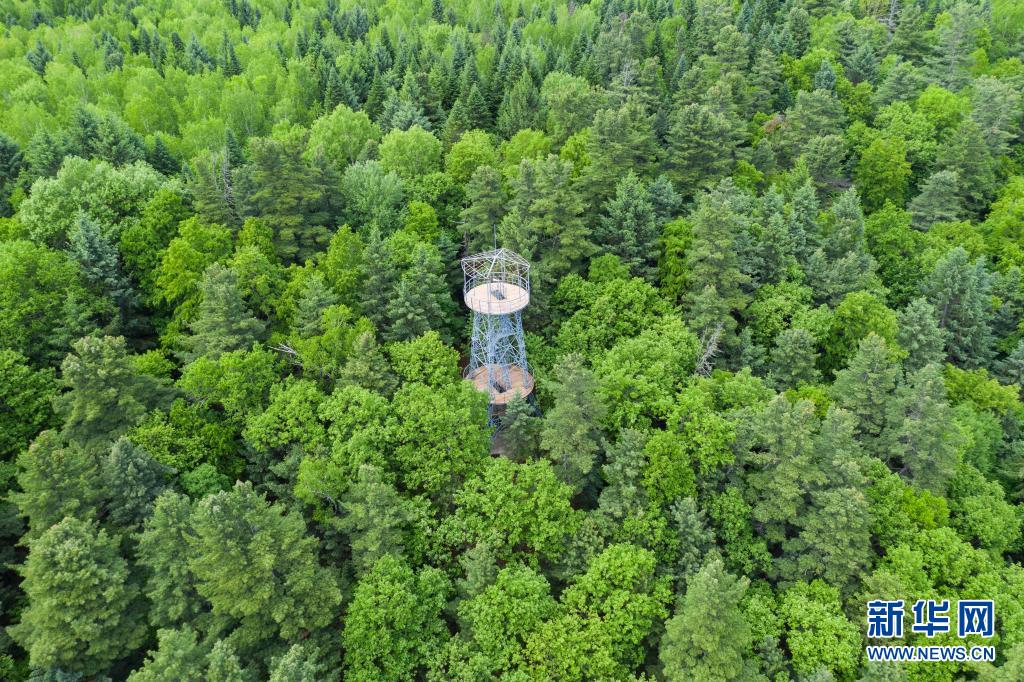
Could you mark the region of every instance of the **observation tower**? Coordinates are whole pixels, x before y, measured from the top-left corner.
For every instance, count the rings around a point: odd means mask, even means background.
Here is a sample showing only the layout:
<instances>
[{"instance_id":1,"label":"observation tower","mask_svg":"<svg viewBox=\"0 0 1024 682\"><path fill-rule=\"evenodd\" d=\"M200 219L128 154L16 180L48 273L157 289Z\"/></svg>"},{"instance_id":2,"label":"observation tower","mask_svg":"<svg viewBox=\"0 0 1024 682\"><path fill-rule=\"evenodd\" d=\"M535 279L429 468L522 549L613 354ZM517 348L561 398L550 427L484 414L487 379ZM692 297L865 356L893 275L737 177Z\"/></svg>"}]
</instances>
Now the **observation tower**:
<instances>
[{"instance_id":1,"label":"observation tower","mask_svg":"<svg viewBox=\"0 0 1024 682\"><path fill-rule=\"evenodd\" d=\"M464 275L464 300L468 308L473 311L473 324L470 359L463 375L480 390L488 393L490 400L490 413L492 421L517 394L525 398L531 394L535 383L527 363L521 312L530 301L529 263L519 255L507 249L500 248L463 258L461 262Z\"/></svg>"}]
</instances>

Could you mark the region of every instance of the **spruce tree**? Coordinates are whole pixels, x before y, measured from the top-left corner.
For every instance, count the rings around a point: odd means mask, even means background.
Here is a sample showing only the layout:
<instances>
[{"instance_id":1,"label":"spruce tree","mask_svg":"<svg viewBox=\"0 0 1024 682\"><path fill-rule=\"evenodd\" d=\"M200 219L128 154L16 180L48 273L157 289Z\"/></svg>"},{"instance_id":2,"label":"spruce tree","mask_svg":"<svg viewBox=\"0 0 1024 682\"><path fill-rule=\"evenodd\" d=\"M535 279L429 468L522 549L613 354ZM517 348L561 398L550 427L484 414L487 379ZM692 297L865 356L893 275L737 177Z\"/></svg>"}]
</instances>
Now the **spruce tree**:
<instances>
[{"instance_id":1,"label":"spruce tree","mask_svg":"<svg viewBox=\"0 0 1024 682\"><path fill-rule=\"evenodd\" d=\"M189 362L200 357L216 359L225 353L250 347L263 333L265 326L263 322L255 318L249 310L238 288L237 277L232 268L216 263L205 269L201 286L202 298L195 320L190 324L191 335L187 342L188 352L184 355Z\"/></svg>"},{"instance_id":2,"label":"spruce tree","mask_svg":"<svg viewBox=\"0 0 1024 682\"><path fill-rule=\"evenodd\" d=\"M324 275L319 272L315 272L307 278L301 295L297 302L294 318L291 325L291 332L301 338L307 338L325 333L323 315L326 309L338 303L338 298L327 284Z\"/></svg>"},{"instance_id":3,"label":"spruce tree","mask_svg":"<svg viewBox=\"0 0 1024 682\"><path fill-rule=\"evenodd\" d=\"M750 628L746 620L741 604L750 582L746 577L737 578L727 572L721 559L713 555L708 561L692 578L674 616L666 624L666 630L661 642L660 659L667 679L702 682L745 679L745 675L751 675L756 668L748 659L752 653Z\"/></svg>"},{"instance_id":4,"label":"spruce tree","mask_svg":"<svg viewBox=\"0 0 1024 682\"><path fill-rule=\"evenodd\" d=\"M597 383L592 373L584 364L582 357L571 354L564 357L554 369L554 381L549 384L553 406L545 414L540 439L541 447L552 461L559 478L578 492L593 469L600 447L601 437L599 424L603 421L605 409L597 394Z\"/></svg>"},{"instance_id":5,"label":"spruce tree","mask_svg":"<svg viewBox=\"0 0 1024 682\"><path fill-rule=\"evenodd\" d=\"M503 190L500 176L494 168L488 165L482 165L475 170L466 187L467 207L461 211L465 253L475 253L493 248L494 244L494 231L500 223L506 211L507 199Z\"/></svg>"},{"instance_id":6,"label":"spruce tree","mask_svg":"<svg viewBox=\"0 0 1024 682\"><path fill-rule=\"evenodd\" d=\"M918 485L937 494L945 493L947 483L956 471L963 435L953 416L953 411L946 398L946 387L940 366L930 364L915 372L901 391L893 407L891 442L891 460Z\"/></svg>"},{"instance_id":7,"label":"spruce tree","mask_svg":"<svg viewBox=\"0 0 1024 682\"><path fill-rule=\"evenodd\" d=\"M890 426L891 406L896 390L900 371L898 365L892 360L890 350L883 339L872 332L860 342L858 350L845 369L838 372L830 391L836 405L853 413L857 420L857 438L868 453L887 460L889 455L886 449L884 439Z\"/></svg>"},{"instance_id":8,"label":"spruce tree","mask_svg":"<svg viewBox=\"0 0 1024 682\"><path fill-rule=\"evenodd\" d=\"M518 130L535 127L540 105L540 98L536 87L528 71L524 70L506 94L499 107L496 124L499 132L506 138L512 137Z\"/></svg>"},{"instance_id":9,"label":"spruce tree","mask_svg":"<svg viewBox=\"0 0 1024 682\"><path fill-rule=\"evenodd\" d=\"M176 175L181 170L181 163L170 151L163 140L163 136L157 133L152 150L147 154L147 161L153 168L169 177Z\"/></svg>"},{"instance_id":10,"label":"spruce tree","mask_svg":"<svg viewBox=\"0 0 1024 682\"><path fill-rule=\"evenodd\" d=\"M142 448L122 437L113 446L109 454L102 462L102 481L107 499L105 521L118 531L127 532L138 530L142 524L151 514L154 501L167 487L172 470L157 462Z\"/></svg>"},{"instance_id":11,"label":"spruce tree","mask_svg":"<svg viewBox=\"0 0 1024 682\"><path fill-rule=\"evenodd\" d=\"M432 330L438 331L446 341L450 339L446 322L453 306L443 274L443 269L438 252L423 244L418 244L410 267L401 277L386 307L387 324L381 336L388 341L404 341L412 339Z\"/></svg>"},{"instance_id":12,"label":"spruce tree","mask_svg":"<svg viewBox=\"0 0 1024 682\"><path fill-rule=\"evenodd\" d=\"M958 174L952 170L943 170L933 174L922 184L919 194L910 202L909 209L913 217L913 225L916 229L926 231L934 224L940 222L953 222L959 219L962 212Z\"/></svg>"},{"instance_id":13,"label":"spruce tree","mask_svg":"<svg viewBox=\"0 0 1024 682\"><path fill-rule=\"evenodd\" d=\"M69 390L54 400L55 411L63 420L62 435L72 444L94 453L103 452L119 437L140 421L150 409L163 403L168 396L168 391L156 378L137 373L127 353L123 337L86 337L73 344L73 351L63 361L61 385Z\"/></svg>"},{"instance_id":14,"label":"spruce tree","mask_svg":"<svg viewBox=\"0 0 1024 682\"><path fill-rule=\"evenodd\" d=\"M997 183L994 160L991 156L985 137L978 125L972 119L964 119L956 129L949 134L946 143L940 147L936 165L942 170L956 173L961 197L967 210L976 216L984 210L996 191Z\"/></svg>"},{"instance_id":15,"label":"spruce tree","mask_svg":"<svg viewBox=\"0 0 1024 682\"><path fill-rule=\"evenodd\" d=\"M714 533L708 526L703 510L699 509L693 497L682 497L673 504L669 511L670 518L674 529L678 533L679 546L677 551L676 572L679 579L680 592L685 592L686 583L699 571L715 542Z\"/></svg>"},{"instance_id":16,"label":"spruce tree","mask_svg":"<svg viewBox=\"0 0 1024 682\"><path fill-rule=\"evenodd\" d=\"M945 356L944 350L948 333L938 325L935 308L925 298L916 298L897 314L899 329L896 339L898 345L908 353L903 365L908 373L915 372L928 364L941 362Z\"/></svg>"},{"instance_id":17,"label":"spruce tree","mask_svg":"<svg viewBox=\"0 0 1024 682\"><path fill-rule=\"evenodd\" d=\"M992 276L987 270L982 259L971 262L966 250L956 246L937 262L932 272L922 284L922 294L936 309L939 328L948 333L946 346L948 358L966 367L984 367L992 357L992 337L990 323L992 315L991 306Z\"/></svg>"},{"instance_id":18,"label":"spruce tree","mask_svg":"<svg viewBox=\"0 0 1024 682\"><path fill-rule=\"evenodd\" d=\"M617 185L615 197L606 204L605 211L594 234L595 245L619 257L623 264L629 267L633 275L653 280L654 268L654 256L657 251L658 232L654 210L646 187L631 170Z\"/></svg>"},{"instance_id":19,"label":"spruce tree","mask_svg":"<svg viewBox=\"0 0 1024 682\"><path fill-rule=\"evenodd\" d=\"M525 461L536 454L542 421L537 417L535 407L522 395L517 395L507 403L504 413L501 417L501 429L498 436L502 451L514 461L520 462Z\"/></svg>"}]
</instances>

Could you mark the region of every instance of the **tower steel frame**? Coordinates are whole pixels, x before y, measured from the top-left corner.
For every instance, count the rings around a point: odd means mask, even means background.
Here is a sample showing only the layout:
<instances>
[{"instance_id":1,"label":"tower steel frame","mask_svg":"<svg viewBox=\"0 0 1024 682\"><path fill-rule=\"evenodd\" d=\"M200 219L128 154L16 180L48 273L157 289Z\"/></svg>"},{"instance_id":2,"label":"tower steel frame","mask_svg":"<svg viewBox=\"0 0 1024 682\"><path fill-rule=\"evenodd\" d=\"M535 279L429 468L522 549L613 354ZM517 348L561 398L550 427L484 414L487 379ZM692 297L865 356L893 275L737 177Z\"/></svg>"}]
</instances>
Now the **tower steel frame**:
<instances>
[{"instance_id":1,"label":"tower steel frame","mask_svg":"<svg viewBox=\"0 0 1024 682\"><path fill-rule=\"evenodd\" d=\"M463 375L489 396L489 412L493 423L506 404L517 395L530 398L534 387L534 379L529 370L522 321L522 311L530 302L530 265L525 259L508 249L500 248L462 258L461 264L464 274L463 294L466 305L473 313L471 344L469 360Z\"/></svg>"}]
</instances>

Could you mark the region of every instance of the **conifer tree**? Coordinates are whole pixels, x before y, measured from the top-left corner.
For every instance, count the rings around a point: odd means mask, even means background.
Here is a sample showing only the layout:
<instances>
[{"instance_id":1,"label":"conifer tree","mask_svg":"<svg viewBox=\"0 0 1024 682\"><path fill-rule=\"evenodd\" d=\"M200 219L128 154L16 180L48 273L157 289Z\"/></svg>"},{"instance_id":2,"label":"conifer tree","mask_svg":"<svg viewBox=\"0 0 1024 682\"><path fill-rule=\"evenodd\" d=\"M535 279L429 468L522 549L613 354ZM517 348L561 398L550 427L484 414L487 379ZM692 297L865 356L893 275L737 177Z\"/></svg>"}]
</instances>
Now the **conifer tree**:
<instances>
[{"instance_id":1,"label":"conifer tree","mask_svg":"<svg viewBox=\"0 0 1024 682\"><path fill-rule=\"evenodd\" d=\"M727 181L713 191L700 196L695 209L689 218L691 225L691 241L686 253L685 267L690 284L683 300L692 313L691 325L695 319L701 325L696 332L705 332L705 326L722 324L727 334L731 334L737 324L730 314L743 310L749 297L742 288L750 279L740 270L739 247L749 229L746 217L736 212L732 204L735 188Z\"/></svg>"},{"instance_id":2,"label":"conifer tree","mask_svg":"<svg viewBox=\"0 0 1024 682\"><path fill-rule=\"evenodd\" d=\"M867 452L883 459L888 458L883 437L890 426L891 406L896 389L900 369L891 358L889 349L884 340L872 332L860 342L858 350L845 369L838 372L830 392L838 406L853 413L857 421L857 438Z\"/></svg>"},{"instance_id":3,"label":"conifer tree","mask_svg":"<svg viewBox=\"0 0 1024 682\"><path fill-rule=\"evenodd\" d=\"M167 482L172 470L153 460L145 450L122 437L115 443L102 463L102 482L108 501L105 507L106 521L116 530L128 532L138 530L151 513L154 501L167 487Z\"/></svg>"},{"instance_id":4,"label":"conifer tree","mask_svg":"<svg viewBox=\"0 0 1024 682\"><path fill-rule=\"evenodd\" d=\"M554 369L555 381L551 382L549 389L553 397L553 406L545 415L540 437L540 445L552 461L559 478L578 492L593 468L600 448L600 432L599 425L603 420L605 408L598 398L596 380L580 356L571 354L564 357Z\"/></svg>"},{"instance_id":5,"label":"conifer tree","mask_svg":"<svg viewBox=\"0 0 1024 682\"><path fill-rule=\"evenodd\" d=\"M146 570L145 596L150 600L149 621L155 628L173 628L195 624L205 624L209 605L197 592L196 579L189 566L189 554L182 551L194 537L191 522L192 507L188 498L169 490L155 500L152 514L147 520L138 541L138 561Z\"/></svg>"},{"instance_id":6,"label":"conifer tree","mask_svg":"<svg viewBox=\"0 0 1024 682\"><path fill-rule=\"evenodd\" d=\"M350 384L387 395L393 392L396 382L386 358L380 348L372 331L359 332L353 341L352 350L341 372L337 378L340 385Z\"/></svg>"},{"instance_id":7,"label":"conifer tree","mask_svg":"<svg viewBox=\"0 0 1024 682\"><path fill-rule=\"evenodd\" d=\"M703 510L698 508L693 497L682 497L673 504L670 510L670 517L674 528L678 534L679 546L676 572L682 589L678 591L685 592L686 583L699 571L715 542L714 533L708 526Z\"/></svg>"},{"instance_id":8,"label":"conifer tree","mask_svg":"<svg viewBox=\"0 0 1024 682\"><path fill-rule=\"evenodd\" d=\"M193 335L188 339L187 359L192 360L201 357L216 359L224 353L247 348L262 335L265 325L250 312L238 288L237 277L233 270L216 262L205 270L201 286L202 298L195 320L189 325Z\"/></svg>"},{"instance_id":9,"label":"conifer tree","mask_svg":"<svg viewBox=\"0 0 1024 682\"><path fill-rule=\"evenodd\" d=\"M27 650L32 667L40 669L56 667L90 676L106 671L115 662L134 652L145 640L144 606L140 599L140 592L131 575L128 564L119 554L117 540L91 523L69 517L51 527L32 543L28 557L22 570L23 579L22 587L29 599L27 608L22 612L20 622L8 629L12 637Z\"/></svg>"},{"instance_id":10,"label":"conifer tree","mask_svg":"<svg viewBox=\"0 0 1024 682\"><path fill-rule=\"evenodd\" d=\"M720 558L713 556L692 578L674 616L666 624L666 631L661 643L660 658L666 678L672 680L693 680L698 682L743 679L755 669L748 659L752 652L750 629L740 606L750 582L746 577L737 578L726 571Z\"/></svg>"},{"instance_id":11,"label":"conifer tree","mask_svg":"<svg viewBox=\"0 0 1024 682\"><path fill-rule=\"evenodd\" d=\"M940 367L930 363L910 376L907 386L902 388L894 406L891 456L893 463L902 464L902 471L921 487L940 494L944 492L946 484L956 470L963 435L953 418L952 409L946 400L946 388Z\"/></svg>"},{"instance_id":12,"label":"conifer tree","mask_svg":"<svg viewBox=\"0 0 1024 682\"><path fill-rule=\"evenodd\" d=\"M922 294L936 308L938 326L948 334L946 346L948 358L968 367L984 366L990 360L992 340L990 327L992 278L981 259L971 262L966 250L956 246L936 263L933 271L922 284Z\"/></svg>"},{"instance_id":13,"label":"conifer tree","mask_svg":"<svg viewBox=\"0 0 1024 682\"><path fill-rule=\"evenodd\" d=\"M934 224L940 222L953 222L959 219L962 212L958 174L952 170L943 170L933 174L922 184L919 194L910 202L909 209L913 217L913 224L916 229L926 231Z\"/></svg>"},{"instance_id":14,"label":"conifer tree","mask_svg":"<svg viewBox=\"0 0 1024 682\"><path fill-rule=\"evenodd\" d=\"M135 370L127 353L124 337L86 337L73 344L73 350L62 363L61 385L69 390L56 398L54 402L55 411L63 420L62 435L72 444L94 453L105 451L116 439L138 423L151 408L162 403L169 394L156 378L140 374Z\"/></svg>"},{"instance_id":15,"label":"conifer tree","mask_svg":"<svg viewBox=\"0 0 1024 682\"><path fill-rule=\"evenodd\" d=\"M647 189L637 176L631 171L617 184L615 197L606 204L605 213L594 233L595 245L619 257L634 275L653 279L653 255L657 249L657 228L655 215Z\"/></svg>"},{"instance_id":16,"label":"conifer tree","mask_svg":"<svg viewBox=\"0 0 1024 682\"><path fill-rule=\"evenodd\" d=\"M301 338L307 338L324 333L323 313L329 307L335 305L339 302L337 297L327 283L323 274L319 272L315 272L306 279L304 288L296 306L295 315L291 327L292 332Z\"/></svg>"},{"instance_id":17,"label":"conifer tree","mask_svg":"<svg viewBox=\"0 0 1024 682\"><path fill-rule=\"evenodd\" d=\"M964 119L957 128L949 134L947 142L940 148L936 165L942 170L956 173L961 196L965 206L974 215L982 212L996 190L995 164L991 156L988 145L980 128L972 119Z\"/></svg>"},{"instance_id":18,"label":"conifer tree","mask_svg":"<svg viewBox=\"0 0 1024 682\"><path fill-rule=\"evenodd\" d=\"M97 518L102 500L103 492L100 482L100 460L96 455L63 443L57 433L45 430L18 458L18 490L11 492L10 497L28 523L27 538L38 537L48 528L67 516L86 520Z\"/></svg>"},{"instance_id":19,"label":"conifer tree","mask_svg":"<svg viewBox=\"0 0 1024 682\"><path fill-rule=\"evenodd\" d=\"M383 477L379 468L364 463L359 469L356 479L340 500L340 510L342 514L337 526L349 537L354 563L360 573L367 571L383 556L390 555L399 558L403 556L403 537L413 519L413 514L409 504Z\"/></svg>"},{"instance_id":20,"label":"conifer tree","mask_svg":"<svg viewBox=\"0 0 1024 682\"><path fill-rule=\"evenodd\" d=\"M579 181L587 200L591 215L596 216L601 206L614 195L616 186L625 173L631 170L645 180L652 175L658 150L654 142L652 123L641 102L634 97L630 97L618 109L604 109L597 112L587 138L587 151L590 161Z\"/></svg>"},{"instance_id":21,"label":"conifer tree","mask_svg":"<svg viewBox=\"0 0 1024 682\"><path fill-rule=\"evenodd\" d=\"M135 300L135 296L130 284L122 272L119 253L113 242L105 236L99 224L89 218L84 213L79 215L76 227L70 237L70 249L82 271L85 280L99 296L108 296L115 304L120 312L121 324L128 323L126 319Z\"/></svg>"},{"instance_id":22,"label":"conifer tree","mask_svg":"<svg viewBox=\"0 0 1024 682\"><path fill-rule=\"evenodd\" d=\"M734 162L733 151L737 143L732 126L723 115L702 104L689 104L681 107L674 113L667 141L669 152L666 160L667 172L674 183L685 194L694 194L700 187L713 183L730 172Z\"/></svg>"},{"instance_id":23,"label":"conifer tree","mask_svg":"<svg viewBox=\"0 0 1024 682\"><path fill-rule=\"evenodd\" d=\"M207 668L203 679L207 682L248 682L249 677L244 673L238 657L231 645L226 640L219 640L213 646L207 657Z\"/></svg>"},{"instance_id":24,"label":"conifer tree","mask_svg":"<svg viewBox=\"0 0 1024 682\"><path fill-rule=\"evenodd\" d=\"M432 330L439 332L445 340L449 339L448 326L444 321L449 320L453 305L444 276L440 257L436 250L420 243L416 248L410 267L401 277L386 308L388 323L382 334L386 341L406 341Z\"/></svg>"},{"instance_id":25,"label":"conifer tree","mask_svg":"<svg viewBox=\"0 0 1024 682\"><path fill-rule=\"evenodd\" d=\"M536 454L540 430L543 422L537 417L535 407L524 397L517 395L507 403L505 412L501 417L501 430L499 435L501 446L513 461L524 461Z\"/></svg>"},{"instance_id":26,"label":"conifer tree","mask_svg":"<svg viewBox=\"0 0 1024 682\"><path fill-rule=\"evenodd\" d=\"M496 124L499 132L506 138L511 137L518 131L522 129L535 127L539 109L539 93L528 71L524 70L512 87L507 92L499 107Z\"/></svg>"},{"instance_id":27,"label":"conifer tree","mask_svg":"<svg viewBox=\"0 0 1024 682\"><path fill-rule=\"evenodd\" d=\"M324 667L318 662L316 653L310 646L302 644L293 644L286 653L274 661L270 674L269 682L316 682L322 679L325 672Z\"/></svg>"},{"instance_id":28,"label":"conifer tree","mask_svg":"<svg viewBox=\"0 0 1024 682\"><path fill-rule=\"evenodd\" d=\"M476 169L467 184L466 191L467 207L460 213L463 226L464 246L466 253L475 253L492 248L494 243L494 231L500 223L506 211L507 200L502 189L500 176L494 168L488 165L482 165Z\"/></svg>"},{"instance_id":29,"label":"conifer tree","mask_svg":"<svg viewBox=\"0 0 1024 682\"><path fill-rule=\"evenodd\" d=\"M935 308L925 298L916 298L898 313L899 330L896 339L899 346L908 353L903 365L908 373L915 372L928 364L941 362L945 356L945 352L947 332L938 325Z\"/></svg>"},{"instance_id":30,"label":"conifer tree","mask_svg":"<svg viewBox=\"0 0 1024 682\"><path fill-rule=\"evenodd\" d=\"M189 626L178 629L161 629L157 631L158 647L154 650L150 650L142 667L132 672L127 679L131 682L174 682L185 679L197 679L202 677L205 665L206 647L198 642L196 631Z\"/></svg>"},{"instance_id":31,"label":"conifer tree","mask_svg":"<svg viewBox=\"0 0 1024 682\"><path fill-rule=\"evenodd\" d=\"M189 569L195 577L195 590L211 603L215 615L223 624L238 623L233 638L241 650L263 646L268 639L279 637L286 641L296 638L301 632L325 626L332 620L341 597L333 576L317 562L317 540L306 533L305 523L296 511L287 512L279 505L272 505L248 483L238 483L232 490L211 495L198 502L191 516L192 535L188 536Z\"/></svg>"},{"instance_id":32,"label":"conifer tree","mask_svg":"<svg viewBox=\"0 0 1024 682\"><path fill-rule=\"evenodd\" d=\"M770 374L777 388L781 390L798 387L802 384L814 384L821 378L816 366L818 358L817 342L813 335L805 329L791 328L782 331L775 339L775 345L770 354Z\"/></svg>"}]
</instances>

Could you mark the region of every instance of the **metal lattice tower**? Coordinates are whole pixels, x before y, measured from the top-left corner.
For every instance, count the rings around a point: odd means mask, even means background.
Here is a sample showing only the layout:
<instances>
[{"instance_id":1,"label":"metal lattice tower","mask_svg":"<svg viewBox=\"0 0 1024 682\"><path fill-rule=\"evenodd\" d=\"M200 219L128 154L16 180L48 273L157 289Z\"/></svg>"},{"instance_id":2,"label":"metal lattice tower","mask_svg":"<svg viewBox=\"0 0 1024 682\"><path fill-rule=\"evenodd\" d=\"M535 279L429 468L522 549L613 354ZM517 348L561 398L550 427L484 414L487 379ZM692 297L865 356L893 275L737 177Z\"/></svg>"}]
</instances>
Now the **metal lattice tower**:
<instances>
[{"instance_id":1,"label":"metal lattice tower","mask_svg":"<svg viewBox=\"0 0 1024 682\"><path fill-rule=\"evenodd\" d=\"M492 419L516 394L526 398L533 390L534 380L528 369L521 313L530 300L529 263L515 252L502 248L462 258L462 267L464 274L464 302L474 312L470 359L464 374L480 390L489 394Z\"/></svg>"}]
</instances>

